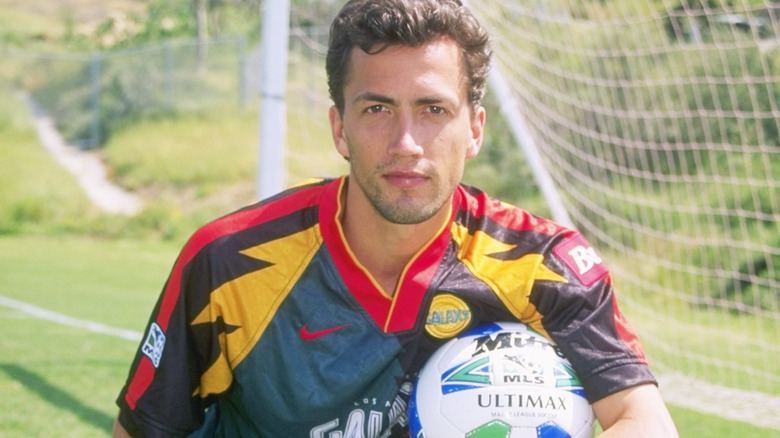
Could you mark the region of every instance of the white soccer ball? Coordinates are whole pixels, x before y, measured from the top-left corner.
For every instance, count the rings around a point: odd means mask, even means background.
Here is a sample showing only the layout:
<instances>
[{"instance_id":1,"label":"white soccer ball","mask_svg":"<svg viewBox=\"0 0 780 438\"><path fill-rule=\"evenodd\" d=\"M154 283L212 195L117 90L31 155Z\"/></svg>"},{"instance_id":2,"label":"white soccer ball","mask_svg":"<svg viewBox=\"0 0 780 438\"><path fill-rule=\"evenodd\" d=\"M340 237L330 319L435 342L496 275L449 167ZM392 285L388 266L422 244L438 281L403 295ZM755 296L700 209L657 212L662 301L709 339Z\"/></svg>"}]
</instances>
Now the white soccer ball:
<instances>
[{"instance_id":1,"label":"white soccer ball","mask_svg":"<svg viewBox=\"0 0 780 438\"><path fill-rule=\"evenodd\" d=\"M422 369L412 395L409 408L411 438L453 438L457 437L480 438L589 438L593 436L595 418L580 381L567 361L553 342L521 323L503 322L487 325L465 333L449 341L437 350Z\"/></svg>"}]
</instances>

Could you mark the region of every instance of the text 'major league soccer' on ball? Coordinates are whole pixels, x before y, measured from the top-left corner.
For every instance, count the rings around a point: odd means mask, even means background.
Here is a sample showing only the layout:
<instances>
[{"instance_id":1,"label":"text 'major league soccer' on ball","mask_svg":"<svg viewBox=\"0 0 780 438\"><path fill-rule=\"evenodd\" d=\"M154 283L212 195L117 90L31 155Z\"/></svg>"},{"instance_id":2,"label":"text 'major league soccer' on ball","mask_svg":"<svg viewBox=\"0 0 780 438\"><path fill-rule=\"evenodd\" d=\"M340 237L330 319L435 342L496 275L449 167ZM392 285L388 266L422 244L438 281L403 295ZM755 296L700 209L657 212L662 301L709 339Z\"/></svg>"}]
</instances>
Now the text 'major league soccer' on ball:
<instances>
[{"instance_id":1,"label":"text 'major league soccer' on ball","mask_svg":"<svg viewBox=\"0 0 780 438\"><path fill-rule=\"evenodd\" d=\"M595 418L580 381L567 361L553 342L521 323L502 322L483 326L452 339L437 350L421 371L410 402L409 417L412 438L587 438L593 437Z\"/></svg>"}]
</instances>

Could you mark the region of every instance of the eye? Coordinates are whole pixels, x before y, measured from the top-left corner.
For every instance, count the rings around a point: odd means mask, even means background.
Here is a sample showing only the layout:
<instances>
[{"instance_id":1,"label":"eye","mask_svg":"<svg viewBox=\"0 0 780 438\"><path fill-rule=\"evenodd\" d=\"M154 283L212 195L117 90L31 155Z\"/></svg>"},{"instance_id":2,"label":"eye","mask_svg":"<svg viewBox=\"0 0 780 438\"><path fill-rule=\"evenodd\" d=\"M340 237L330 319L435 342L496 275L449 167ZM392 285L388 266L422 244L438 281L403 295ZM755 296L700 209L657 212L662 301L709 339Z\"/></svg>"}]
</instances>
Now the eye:
<instances>
[{"instance_id":1,"label":"eye","mask_svg":"<svg viewBox=\"0 0 780 438\"><path fill-rule=\"evenodd\" d=\"M368 113L372 114L379 113L385 111L385 106L380 104L376 104L378 105L372 105L368 107L365 111Z\"/></svg>"},{"instance_id":2,"label":"eye","mask_svg":"<svg viewBox=\"0 0 780 438\"><path fill-rule=\"evenodd\" d=\"M431 106L429 107L428 108L428 112L432 113L430 114L435 114L437 115L446 113L446 110L443 108L439 106Z\"/></svg>"}]
</instances>

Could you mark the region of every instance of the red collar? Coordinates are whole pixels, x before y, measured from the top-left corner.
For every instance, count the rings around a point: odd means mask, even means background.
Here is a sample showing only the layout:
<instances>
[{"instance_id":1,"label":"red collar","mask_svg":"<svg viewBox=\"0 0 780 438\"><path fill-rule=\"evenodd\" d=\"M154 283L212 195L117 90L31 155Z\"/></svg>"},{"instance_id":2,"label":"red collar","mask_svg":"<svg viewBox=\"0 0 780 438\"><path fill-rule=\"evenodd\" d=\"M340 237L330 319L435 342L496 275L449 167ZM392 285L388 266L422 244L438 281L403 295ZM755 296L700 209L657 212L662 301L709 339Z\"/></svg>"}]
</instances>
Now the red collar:
<instances>
[{"instance_id":1,"label":"red collar","mask_svg":"<svg viewBox=\"0 0 780 438\"><path fill-rule=\"evenodd\" d=\"M392 297L387 295L373 278L355 258L346 242L339 220L342 208L340 199L347 181L347 177L341 177L328 184L324 190L319 209L319 221L324 242L333 259L342 279L353 296L363 307L382 330L389 333L413 329L425 294L440 264L451 239L451 226L458 208L453 208L450 220L432 240L407 264L396 292ZM458 187L453 196L452 206L459 206L462 196Z\"/></svg>"}]
</instances>

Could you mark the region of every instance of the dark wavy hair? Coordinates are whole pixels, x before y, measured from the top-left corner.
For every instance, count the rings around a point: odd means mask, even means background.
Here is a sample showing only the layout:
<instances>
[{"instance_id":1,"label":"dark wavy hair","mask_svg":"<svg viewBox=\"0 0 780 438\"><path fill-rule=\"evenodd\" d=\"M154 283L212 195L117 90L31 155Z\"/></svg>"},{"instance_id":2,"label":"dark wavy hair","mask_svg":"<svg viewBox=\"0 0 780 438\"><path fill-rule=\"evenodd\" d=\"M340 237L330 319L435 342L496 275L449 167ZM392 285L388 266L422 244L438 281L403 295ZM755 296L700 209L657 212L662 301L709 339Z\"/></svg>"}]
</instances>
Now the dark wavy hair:
<instances>
[{"instance_id":1,"label":"dark wavy hair","mask_svg":"<svg viewBox=\"0 0 780 438\"><path fill-rule=\"evenodd\" d=\"M339 112L343 113L345 103L343 93L344 86L347 79L351 50L357 47L368 53L378 53L390 46L400 45L417 47L443 36L451 38L460 47L462 58L465 64L469 83L469 100L473 108L479 107L485 92L487 77L492 54L487 33L470 11L458 0L351 0L343 7L331 25L329 45L326 61L326 67L330 96Z\"/></svg>"}]
</instances>

